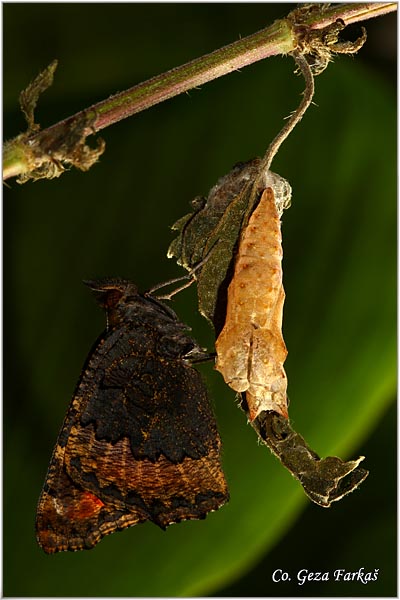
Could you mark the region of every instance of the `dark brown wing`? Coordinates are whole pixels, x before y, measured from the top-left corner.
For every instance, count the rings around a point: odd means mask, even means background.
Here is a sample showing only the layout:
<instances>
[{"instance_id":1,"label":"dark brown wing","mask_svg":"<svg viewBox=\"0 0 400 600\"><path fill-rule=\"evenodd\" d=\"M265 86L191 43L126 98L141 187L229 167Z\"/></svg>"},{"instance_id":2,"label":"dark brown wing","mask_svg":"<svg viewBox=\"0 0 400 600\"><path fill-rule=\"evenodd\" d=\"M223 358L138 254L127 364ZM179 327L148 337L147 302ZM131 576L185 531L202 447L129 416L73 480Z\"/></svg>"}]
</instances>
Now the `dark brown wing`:
<instances>
[{"instance_id":1,"label":"dark brown wing","mask_svg":"<svg viewBox=\"0 0 400 600\"><path fill-rule=\"evenodd\" d=\"M88 360L58 439L37 510L37 540L47 553L65 550L76 550L93 547L104 535L149 519L161 527L184 520L204 518L208 512L217 509L228 500L228 492L220 461L220 440L205 386L198 372L176 351L174 356L173 348L187 348L187 337L178 321L175 333L171 322L167 328L169 339L167 344L163 334L164 328L154 323L154 313L151 320L139 313L139 318L122 321L100 339Z\"/></svg>"}]
</instances>

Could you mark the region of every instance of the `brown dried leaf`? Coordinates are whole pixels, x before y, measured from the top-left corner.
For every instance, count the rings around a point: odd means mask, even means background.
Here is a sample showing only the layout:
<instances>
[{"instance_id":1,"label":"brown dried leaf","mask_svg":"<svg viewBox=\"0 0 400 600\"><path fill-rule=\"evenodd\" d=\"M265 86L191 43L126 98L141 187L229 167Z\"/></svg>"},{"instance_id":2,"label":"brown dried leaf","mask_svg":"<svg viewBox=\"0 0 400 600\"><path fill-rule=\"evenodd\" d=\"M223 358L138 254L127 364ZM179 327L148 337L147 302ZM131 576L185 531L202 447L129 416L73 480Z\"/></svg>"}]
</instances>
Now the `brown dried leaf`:
<instances>
[{"instance_id":1,"label":"brown dried leaf","mask_svg":"<svg viewBox=\"0 0 400 600\"><path fill-rule=\"evenodd\" d=\"M92 130L96 115L92 110L66 121L60 123L56 126L45 130L29 139L23 133L26 150L29 155L29 168L17 179L18 183L24 183L31 179L36 180L44 178L51 179L59 176L72 165L85 172L99 159L105 148L105 142L101 139L97 139L97 147L91 148L86 143L86 138Z\"/></svg>"},{"instance_id":2,"label":"brown dried leaf","mask_svg":"<svg viewBox=\"0 0 400 600\"><path fill-rule=\"evenodd\" d=\"M31 133L40 130L40 125L34 123L34 112L39 98L42 93L52 85L55 71L59 62L55 60L40 73L36 77L20 94L19 100L21 109L24 114L28 127L28 132Z\"/></svg>"},{"instance_id":3,"label":"brown dried leaf","mask_svg":"<svg viewBox=\"0 0 400 600\"><path fill-rule=\"evenodd\" d=\"M28 125L28 130L7 143L9 148L17 148L20 161L25 167L17 179L17 183L24 183L31 179L35 181L44 178L51 179L59 176L67 169L72 166L84 171L88 170L98 159L105 149L105 142L99 138L96 148L90 148L86 143L86 138L95 131L96 112L92 110L85 111L41 132L40 125L34 122L34 113L39 97L52 83L55 70L57 66L57 60L54 60L49 66L36 77L20 95L20 105Z\"/></svg>"},{"instance_id":4,"label":"brown dried leaf","mask_svg":"<svg viewBox=\"0 0 400 600\"><path fill-rule=\"evenodd\" d=\"M337 457L329 457L322 459L308 447L304 439L292 429L288 420L272 412L263 412L252 424L262 440L277 457L280 461L302 485L308 497L318 505L328 508L332 503L341 499L346 495L358 488L368 475L368 471L358 466L365 458L361 457L355 460L346 462Z\"/></svg>"}]
</instances>

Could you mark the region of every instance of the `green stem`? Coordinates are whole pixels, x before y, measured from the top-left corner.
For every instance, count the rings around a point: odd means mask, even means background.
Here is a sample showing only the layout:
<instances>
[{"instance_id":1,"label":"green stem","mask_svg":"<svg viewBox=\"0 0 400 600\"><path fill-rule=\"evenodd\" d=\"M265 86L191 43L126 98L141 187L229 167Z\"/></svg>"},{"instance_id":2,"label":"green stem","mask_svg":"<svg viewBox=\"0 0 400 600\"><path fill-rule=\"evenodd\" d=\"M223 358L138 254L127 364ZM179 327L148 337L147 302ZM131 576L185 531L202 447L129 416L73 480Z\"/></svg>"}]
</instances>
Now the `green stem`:
<instances>
[{"instance_id":1,"label":"green stem","mask_svg":"<svg viewBox=\"0 0 400 600\"><path fill-rule=\"evenodd\" d=\"M315 21L315 17L309 19L308 23L312 29L322 28L328 25L337 19L341 19L348 25L375 17L384 15L397 10L397 2L380 3L356 3L336 4L326 9L320 16L317 22ZM307 24L307 19L305 21Z\"/></svg>"},{"instance_id":2,"label":"green stem","mask_svg":"<svg viewBox=\"0 0 400 600\"><path fill-rule=\"evenodd\" d=\"M278 54L285 54L293 50L294 42L290 26L285 21L280 20L263 30L186 64L164 73L91 107L98 114L95 124L96 130L100 130L115 122L146 109L158 103L258 61L270 56Z\"/></svg>"},{"instance_id":3,"label":"green stem","mask_svg":"<svg viewBox=\"0 0 400 600\"><path fill-rule=\"evenodd\" d=\"M38 133L36 132L26 136L31 145L40 146L43 138L59 139L62 132L74 126L75 122L85 117L90 125L84 128L83 135L89 135L101 130L121 120L184 92L251 64L273 55L289 53L296 49L297 39L291 22L287 18L275 22L270 26L256 33L158 76L98 103ZM313 29L320 29L340 18L348 24L374 17L380 16L397 9L397 3L373 3L341 4L325 9L323 4L320 11L310 12L310 16L301 22ZM3 180L22 173L20 165L24 164L24 160L19 160L17 165L15 161L15 152L12 146L17 139L10 141L4 149L3 160Z\"/></svg>"},{"instance_id":4,"label":"green stem","mask_svg":"<svg viewBox=\"0 0 400 600\"><path fill-rule=\"evenodd\" d=\"M270 26L256 33L181 66L153 78L126 91L111 97L89 108L98 114L93 126L98 131L112 124L170 98L273 55L286 54L296 49L296 39L288 22L283 19L275 22ZM330 8L316 16L310 17L309 24L311 28L321 28L341 17L347 24L382 15L395 10L397 5L393 3L380 3L344 4Z\"/></svg>"}]
</instances>

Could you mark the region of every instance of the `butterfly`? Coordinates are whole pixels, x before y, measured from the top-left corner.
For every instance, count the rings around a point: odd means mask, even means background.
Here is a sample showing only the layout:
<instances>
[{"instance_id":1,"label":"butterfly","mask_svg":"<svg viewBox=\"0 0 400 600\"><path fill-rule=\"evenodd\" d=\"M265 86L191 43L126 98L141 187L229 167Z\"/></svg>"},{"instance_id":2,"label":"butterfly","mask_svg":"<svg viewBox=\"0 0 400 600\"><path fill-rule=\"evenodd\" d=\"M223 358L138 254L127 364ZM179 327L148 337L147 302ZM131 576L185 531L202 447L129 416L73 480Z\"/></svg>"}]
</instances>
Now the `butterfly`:
<instances>
[{"instance_id":1,"label":"butterfly","mask_svg":"<svg viewBox=\"0 0 400 600\"><path fill-rule=\"evenodd\" d=\"M46 553L93 548L105 535L148 520L164 529L171 524L190 519L202 519L211 511L219 509L230 497L221 464L221 442L204 382L192 363L205 358L205 353L187 333L187 328L170 308L150 294L141 295L135 284L126 280L106 279L86 282L107 315L107 328L95 344L86 361L57 441L37 508L36 527L37 541Z\"/></svg>"}]
</instances>

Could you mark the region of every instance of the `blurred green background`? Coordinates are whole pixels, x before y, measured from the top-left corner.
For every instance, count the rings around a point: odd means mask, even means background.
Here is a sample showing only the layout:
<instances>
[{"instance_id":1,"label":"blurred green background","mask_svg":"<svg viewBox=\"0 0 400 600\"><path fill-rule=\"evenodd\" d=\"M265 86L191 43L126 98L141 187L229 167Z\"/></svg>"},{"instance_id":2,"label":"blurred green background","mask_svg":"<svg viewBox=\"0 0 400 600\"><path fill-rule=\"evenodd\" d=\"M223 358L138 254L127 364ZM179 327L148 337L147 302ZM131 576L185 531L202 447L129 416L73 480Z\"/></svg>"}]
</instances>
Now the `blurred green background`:
<instances>
[{"instance_id":1,"label":"blurred green background","mask_svg":"<svg viewBox=\"0 0 400 600\"><path fill-rule=\"evenodd\" d=\"M396 17L391 15L366 23L369 37L358 57L338 57L316 81L315 103L281 150L272 167L293 185L292 208L283 215L285 302L284 324L291 417L295 428L320 455L337 454L344 459L364 455L370 475L359 490L327 510L310 504L300 486L258 440L236 405L235 398L211 365L202 366L215 408L224 445L223 460L231 494L230 503L203 521L171 526L166 533L149 523L108 536L92 551L46 556L35 543L34 524L36 504L56 437L88 351L106 323L81 280L104 276L130 277L143 289L183 273L165 254L173 235L168 227L188 211L190 200L208 189L237 162L262 154L300 98L303 84L290 57L275 57L251 66L143 112L102 132L108 146L100 161L87 174L72 171L55 180L4 187L4 382L3 595L8 596L396 596L396 189ZM115 93L261 29L290 10L291 4L3 4L4 133L7 139L25 129L18 107L18 94L54 57L60 60L54 84L40 99L36 120L45 127ZM213 348L213 332L197 313L194 288L174 297L173 307L202 345ZM361 566L367 571L380 569L376 583L334 583L334 570L357 571ZM330 572L330 582L298 585L295 576L300 569ZM292 581L279 584L271 582L275 568L289 572ZM355 40L358 27L348 33Z\"/></svg>"}]
</instances>

